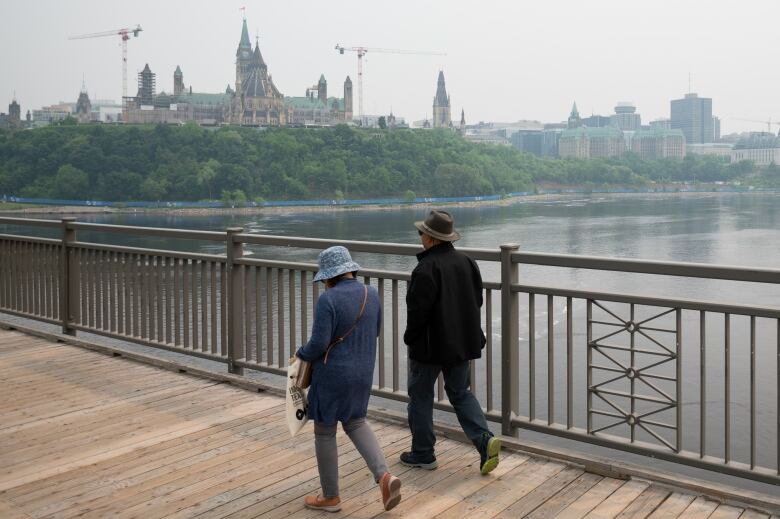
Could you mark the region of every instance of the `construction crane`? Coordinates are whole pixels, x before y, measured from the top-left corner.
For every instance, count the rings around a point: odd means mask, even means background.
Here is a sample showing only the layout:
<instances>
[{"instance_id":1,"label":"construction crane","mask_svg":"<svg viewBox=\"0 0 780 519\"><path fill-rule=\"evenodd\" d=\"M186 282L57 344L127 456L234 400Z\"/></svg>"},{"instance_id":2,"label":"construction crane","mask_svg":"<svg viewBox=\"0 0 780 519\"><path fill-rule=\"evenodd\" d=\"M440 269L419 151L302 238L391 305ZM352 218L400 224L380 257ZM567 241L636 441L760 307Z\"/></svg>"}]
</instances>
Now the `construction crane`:
<instances>
[{"instance_id":1,"label":"construction crane","mask_svg":"<svg viewBox=\"0 0 780 519\"><path fill-rule=\"evenodd\" d=\"M354 52L357 54L358 62L358 103L360 124L364 126L363 101L363 90L362 86L363 72L363 58L368 52L377 53L405 54L424 55L431 55L446 56L446 53L395 49L374 48L360 47L346 47L336 43L335 48L342 55L347 51Z\"/></svg>"},{"instance_id":2,"label":"construction crane","mask_svg":"<svg viewBox=\"0 0 780 519\"><path fill-rule=\"evenodd\" d=\"M122 72L123 76L122 93L123 105L127 96L127 42L132 34L133 37L138 37L142 29L140 25L136 25L134 29L125 28L75 36L68 38L70 40L96 38L112 36L118 36L121 38L122 52Z\"/></svg>"},{"instance_id":3,"label":"construction crane","mask_svg":"<svg viewBox=\"0 0 780 519\"><path fill-rule=\"evenodd\" d=\"M780 122L773 122L771 117L770 119L762 121L758 120L735 118L737 120L747 122L759 123L767 125L767 132L771 134L772 133L772 125L776 125L780 126ZM780 136L780 129L778 132L778 136Z\"/></svg>"}]
</instances>

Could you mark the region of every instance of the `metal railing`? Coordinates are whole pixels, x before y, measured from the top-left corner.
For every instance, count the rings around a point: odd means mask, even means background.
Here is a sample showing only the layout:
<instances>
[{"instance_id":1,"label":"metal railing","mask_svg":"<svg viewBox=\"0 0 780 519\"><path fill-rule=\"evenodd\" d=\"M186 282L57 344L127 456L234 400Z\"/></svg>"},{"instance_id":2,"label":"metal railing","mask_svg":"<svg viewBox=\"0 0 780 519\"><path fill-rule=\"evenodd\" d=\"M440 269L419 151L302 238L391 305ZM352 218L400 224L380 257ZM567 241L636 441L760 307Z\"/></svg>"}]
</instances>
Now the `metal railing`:
<instances>
[{"instance_id":1,"label":"metal railing","mask_svg":"<svg viewBox=\"0 0 780 519\"><path fill-rule=\"evenodd\" d=\"M471 363L471 384L490 421L501 425L502 434L513 436L526 429L780 485L780 308L654 296L536 286L520 283L520 266L527 265L758 283L773 287L780 285L780 270L521 252L511 244L495 249L458 248L473 258L493 266L500 279L484 281L483 328L488 339L483 356ZM0 218L0 225L54 229L59 239L0 233L0 312L60 324L64 333L88 332L225 363L233 374L248 369L283 375L289 358L307 339L320 286L311 282L317 264L258 258L250 248L289 247L318 250L340 243L354 252L411 257L421 250L412 245L245 234L239 227L216 232L80 223L72 219L46 220ZM364 269L358 277L377 288L383 306L373 395L406 402L406 352L402 343L409 272ZM205 254L130 247L78 241L77 234L82 231L213 242L225 247L225 254ZM434 406L452 412L440 377ZM758 356L775 362L756 365Z\"/></svg>"}]
</instances>

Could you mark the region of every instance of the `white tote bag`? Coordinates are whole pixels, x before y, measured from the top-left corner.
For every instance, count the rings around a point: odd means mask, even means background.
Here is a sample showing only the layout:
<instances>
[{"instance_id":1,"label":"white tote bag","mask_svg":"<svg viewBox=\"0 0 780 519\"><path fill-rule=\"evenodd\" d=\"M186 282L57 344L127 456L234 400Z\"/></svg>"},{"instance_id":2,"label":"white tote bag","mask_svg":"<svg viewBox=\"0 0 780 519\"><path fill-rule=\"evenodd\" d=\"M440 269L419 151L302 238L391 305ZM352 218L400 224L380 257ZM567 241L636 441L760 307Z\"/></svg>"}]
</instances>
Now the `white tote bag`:
<instances>
[{"instance_id":1,"label":"white tote bag","mask_svg":"<svg viewBox=\"0 0 780 519\"><path fill-rule=\"evenodd\" d=\"M308 420L306 390L296 386L295 382L297 378L300 364L297 357L290 358L287 374L286 409L286 415L288 427L293 438L299 432Z\"/></svg>"}]
</instances>

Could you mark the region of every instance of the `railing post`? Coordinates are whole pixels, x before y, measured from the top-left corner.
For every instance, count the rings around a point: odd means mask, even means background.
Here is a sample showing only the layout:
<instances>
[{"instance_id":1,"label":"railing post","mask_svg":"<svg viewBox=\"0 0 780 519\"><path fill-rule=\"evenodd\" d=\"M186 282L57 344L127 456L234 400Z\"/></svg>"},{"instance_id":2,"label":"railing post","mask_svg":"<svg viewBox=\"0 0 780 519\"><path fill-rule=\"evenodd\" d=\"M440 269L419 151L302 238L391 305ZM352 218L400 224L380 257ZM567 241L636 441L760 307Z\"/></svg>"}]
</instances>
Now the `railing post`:
<instances>
[{"instance_id":1,"label":"railing post","mask_svg":"<svg viewBox=\"0 0 780 519\"><path fill-rule=\"evenodd\" d=\"M79 290L78 267L73 257L73 250L68 245L76 240L76 231L68 226L77 219L70 217L65 217L61 219L62 225L62 240L60 258L60 281L59 285L60 307L60 319L62 323L62 333L67 335L76 336L76 330L71 327L71 323L76 322L79 308Z\"/></svg>"},{"instance_id":2,"label":"railing post","mask_svg":"<svg viewBox=\"0 0 780 519\"><path fill-rule=\"evenodd\" d=\"M502 244L501 249L501 339L502 351L501 398L502 420L502 435L518 437L518 428L513 426L511 422L512 418L519 413L519 295L511 290L511 285L517 283L519 278L519 266L511 262L511 254L519 249L519 244Z\"/></svg>"},{"instance_id":3,"label":"railing post","mask_svg":"<svg viewBox=\"0 0 780 519\"><path fill-rule=\"evenodd\" d=\"M228 324L228 371L234 374L243 375L243 368L235 365L235 361L244 357L244 346L243 342L244 334L243 324L244 308L244 299L242 295L242 280L239 272L242 266L234 264L235 260L243 256L243 243L235 239L235 235L243 232L243 228L228 228L227 233L227 272Z\"/></svg>"}]
</instances>

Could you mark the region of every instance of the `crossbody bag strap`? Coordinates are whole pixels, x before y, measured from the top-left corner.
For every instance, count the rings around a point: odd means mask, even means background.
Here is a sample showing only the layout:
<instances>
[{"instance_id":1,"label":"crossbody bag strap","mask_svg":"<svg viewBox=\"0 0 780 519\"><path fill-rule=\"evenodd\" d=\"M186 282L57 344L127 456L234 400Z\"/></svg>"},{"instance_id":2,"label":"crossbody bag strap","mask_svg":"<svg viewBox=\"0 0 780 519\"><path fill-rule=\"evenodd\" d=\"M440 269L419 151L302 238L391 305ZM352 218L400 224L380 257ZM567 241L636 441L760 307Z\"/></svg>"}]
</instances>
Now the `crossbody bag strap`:
<instances>
[{"instance_id":1,"label":"crossbody bag strap","mask_svg":"<svg viewBox=\"0 0 780 519\"><path fill-rule=\"evenodd\" d=\"M354 330L358 324L364 313L367 301L368 287L364 285L364 296L360 310L360 311L355 321L346 333L329 344L326 351L323 363L326 364L327 362L328 355L331 349L337 344L344 341Z\"/></svg>"}]
</instances>

